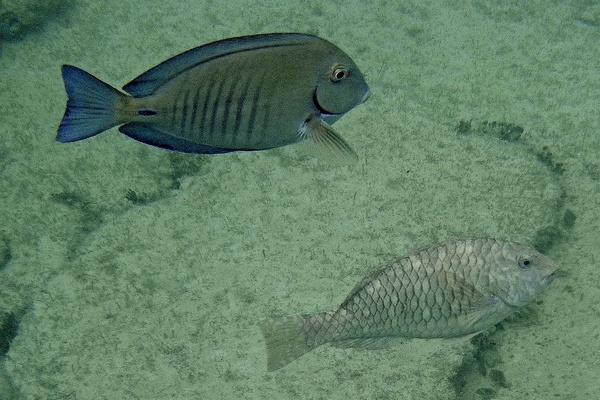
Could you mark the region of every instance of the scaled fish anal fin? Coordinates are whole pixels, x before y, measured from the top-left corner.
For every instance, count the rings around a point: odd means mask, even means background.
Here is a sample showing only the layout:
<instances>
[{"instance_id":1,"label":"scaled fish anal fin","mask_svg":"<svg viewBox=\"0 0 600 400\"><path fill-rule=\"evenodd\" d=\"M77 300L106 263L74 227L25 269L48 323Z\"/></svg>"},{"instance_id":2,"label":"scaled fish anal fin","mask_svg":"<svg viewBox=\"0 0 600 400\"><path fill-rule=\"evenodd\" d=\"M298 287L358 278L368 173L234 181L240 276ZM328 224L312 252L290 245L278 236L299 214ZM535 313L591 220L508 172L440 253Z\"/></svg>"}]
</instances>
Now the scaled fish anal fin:
<instances>
[{"instance_id":1,"label":"scaled fish anal fin","mask_svg":"<svg viewBox=\"0 0 600 400\"><path fill-rule=\"evenodd\" d=\"M406 341L406 338L394 337L377 337L373 338L360 338L343 340L335 341L331 342L331 345L338 348L362 348L366 349L373 350L385 349Z\"/></svg>"},{"instance_id":2,"label":"scaled fish anal fin","mask_svg":"<svg viewBox=\"0 0 600 400\"><path fill-rule=\"evenodd\" d=\"M326 123L319 116L313 116L304 123L301 127L299 134L302 139L309 144L311 153L320 158L329 161L333 161L340 164L348 164L356 162L359 159L357 155L342 137L338 134Z\"/></svg>"}]
</instances>

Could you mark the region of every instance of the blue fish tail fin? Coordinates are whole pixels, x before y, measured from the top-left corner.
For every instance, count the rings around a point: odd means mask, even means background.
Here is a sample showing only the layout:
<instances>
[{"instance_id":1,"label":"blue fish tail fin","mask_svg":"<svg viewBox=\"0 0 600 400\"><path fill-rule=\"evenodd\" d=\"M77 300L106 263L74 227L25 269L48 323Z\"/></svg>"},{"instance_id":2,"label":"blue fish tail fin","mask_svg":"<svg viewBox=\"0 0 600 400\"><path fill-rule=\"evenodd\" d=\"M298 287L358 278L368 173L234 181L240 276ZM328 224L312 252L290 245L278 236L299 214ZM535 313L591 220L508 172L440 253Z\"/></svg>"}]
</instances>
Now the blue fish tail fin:
<instances>
[{"instance_id":1,"label":"blue fish tail fin","mask_svg":"<svg viewBox=\"0 0 600 400\"><path fill-rule=\"evenodd\" d=\"M62 74L68 98L66 110L58 130L57 140L61 142L73 142L91 137L115 126L122 122L116 119L115 112L119 98L127 96L114 88L81 69L70 65L62 65Z\"/></svg>"}]
</instances>

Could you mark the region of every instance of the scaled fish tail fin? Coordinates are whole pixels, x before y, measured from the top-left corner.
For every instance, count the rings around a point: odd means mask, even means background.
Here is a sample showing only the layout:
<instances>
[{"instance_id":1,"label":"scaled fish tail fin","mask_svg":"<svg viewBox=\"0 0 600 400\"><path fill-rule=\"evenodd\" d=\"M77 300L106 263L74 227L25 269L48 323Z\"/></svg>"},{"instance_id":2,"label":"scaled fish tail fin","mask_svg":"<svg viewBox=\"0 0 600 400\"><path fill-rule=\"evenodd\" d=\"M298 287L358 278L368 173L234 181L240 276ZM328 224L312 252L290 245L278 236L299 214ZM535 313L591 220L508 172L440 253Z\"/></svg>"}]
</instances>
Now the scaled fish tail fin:
<instances>
[{"instance_id":1,"label":"scaled fish tail fin","mask_svg":"<svg viewBox=\"0 0 600 400\"><path fill-rule=\"evenodd\" d=\"M69 65L62 65L62 74L68 98L66 110L58 130L57 140L61 142L72 142L88 138L111 128L121 123L115 117L116 106L120 98L127 96L83 70Z\"/></svg>"},{"instance_id":2,"label":"scaled fish tail fin","mask_svg":"<svg viewBox=\"0 0 600 400\"><path fill-rule=\"evenodd\" d=\"M319 346L321 343L317 343L313 340L307 340L306 331L306 322L315 317L319 318L322 315L318 314L314 316L307 316L287 317L276 320L269 320L261 322L259 326L263 334L267 350L267 368L269 372L279 369L308 352Z\"/></svg>"}]
</instances>

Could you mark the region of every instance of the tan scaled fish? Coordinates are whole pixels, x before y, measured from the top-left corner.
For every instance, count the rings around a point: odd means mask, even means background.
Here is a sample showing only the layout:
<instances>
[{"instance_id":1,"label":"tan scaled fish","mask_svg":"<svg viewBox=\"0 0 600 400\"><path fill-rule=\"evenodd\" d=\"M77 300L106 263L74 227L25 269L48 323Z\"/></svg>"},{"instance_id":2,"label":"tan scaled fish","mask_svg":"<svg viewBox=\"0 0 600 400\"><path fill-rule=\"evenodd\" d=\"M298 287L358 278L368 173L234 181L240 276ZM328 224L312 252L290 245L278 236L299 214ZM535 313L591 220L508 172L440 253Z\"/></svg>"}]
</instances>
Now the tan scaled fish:
<instances>
[{"instance_id":1,"label":"tan scaled fish","mask_svg":"<svg viewBox=\"0 0 600 400\"><path fill-rule=\"evenodd\" d=\"M263 322L260 326L266 342L269 372L278 369L311 350L326 343L341 347L382 348L407 338L444 338L469 337L493 326L536 297L552 280L557 269L550 259L533 249L524 245L503 240L470 238L447 241L409 254L390 263L363 279L351 292L343 303L333 311Z\"/></svg>"},{"instance_id":2,"label":"tan scaled fish","mask_svg":"<svg viewBox=\"0 0 600 400\"><path fill-rule=\"evenodd\" d=\"M183 152L209 154L270 149L307 139L315 143L319 151L342 160L354 160L358 157L349 146L329 125L369 97L369 89L361 73L350 57L330 42L312 35L295 33L278 33L231 38L207 44L182 53L145 72L122 88L128 95L117 90L77 67L63 64L62 73L68 97L67 108L58 130L57 141L71 142L88 138L118 125L120 132L136 140L155 146Z\"/></svg>"}]
</instances>

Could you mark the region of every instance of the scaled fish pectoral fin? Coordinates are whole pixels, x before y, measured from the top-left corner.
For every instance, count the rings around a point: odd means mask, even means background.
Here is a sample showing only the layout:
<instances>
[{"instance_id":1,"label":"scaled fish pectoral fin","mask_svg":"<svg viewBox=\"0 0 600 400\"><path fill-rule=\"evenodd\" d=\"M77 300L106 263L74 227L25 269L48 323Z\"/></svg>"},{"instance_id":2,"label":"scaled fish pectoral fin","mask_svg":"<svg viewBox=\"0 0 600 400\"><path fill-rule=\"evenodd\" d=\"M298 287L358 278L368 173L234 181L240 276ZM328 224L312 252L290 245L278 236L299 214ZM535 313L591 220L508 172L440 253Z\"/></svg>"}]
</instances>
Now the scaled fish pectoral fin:
<instances>
[{"instance_id":1,"label":"scaled fish pectoral fin","mask_svg":"<svg viewBox=\"0 0 600 400\"><path fill-rule=\"evenodd\" d=\"M474 337L480 334L483 331L477 331L464 335L450 338L444 339L449 342L456 343L463 342L469 340Z\"/></svg>"},{"instance_id":2,"label":"scaled fish pectoral fin","mask_svg":"<svg viewBox=\"0 0 600 400\"><path fill-rule=\"evenodd\" d=\"M440 272L440 278L445 277L448 285L455 292L455 296L457 296L470 299L472 305L464 315L464 321L467 326L474 326L483 318L490 313L490 311L494 304L493 298L491 298L476 288L473 284L458 276L454 273L449 271Z\"/></svg>"},{"instance_id":3,"label":"scaled fish pectoral fin","mask_svg":"<svg viewBox=\"0 0 600 400\"><path fill-rule=\"evenodd\" d=\"M320 158L342 164L349 164L358 161L358 156L341 136L337 133L326 123L319 116L313 116L304 122L300 128L299 135L309 146L311 153Z\"/></svg>"}]
</instances>

